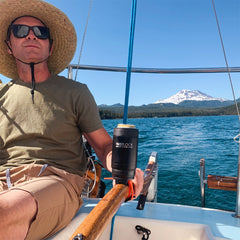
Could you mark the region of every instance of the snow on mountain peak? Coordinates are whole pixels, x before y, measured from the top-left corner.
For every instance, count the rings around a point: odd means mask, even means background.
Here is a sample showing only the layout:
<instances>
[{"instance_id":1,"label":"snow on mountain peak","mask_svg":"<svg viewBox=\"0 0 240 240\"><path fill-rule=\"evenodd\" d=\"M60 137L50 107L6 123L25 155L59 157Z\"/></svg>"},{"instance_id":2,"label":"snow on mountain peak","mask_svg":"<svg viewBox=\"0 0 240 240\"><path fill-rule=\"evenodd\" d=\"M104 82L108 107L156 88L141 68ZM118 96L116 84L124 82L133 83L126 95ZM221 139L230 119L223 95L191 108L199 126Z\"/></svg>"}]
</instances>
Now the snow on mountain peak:
<instances>
[{"instance_id":1,"label":"snow on mountain peak","mask_svg":"<svg viewBox=\"0 0 240 240\"><path fill-rule=\"evenodd\" d=\"M156 102L154 103L172 103L177 104L181 103L181 102L186 100L197 101L210 101L217 100L222 102L227 100L220 98L215 98L201 92L197 90L187 90L185 89L178 92L178 93L168 98L163 100L159 100Z\"/></svg>"}]
</instances>

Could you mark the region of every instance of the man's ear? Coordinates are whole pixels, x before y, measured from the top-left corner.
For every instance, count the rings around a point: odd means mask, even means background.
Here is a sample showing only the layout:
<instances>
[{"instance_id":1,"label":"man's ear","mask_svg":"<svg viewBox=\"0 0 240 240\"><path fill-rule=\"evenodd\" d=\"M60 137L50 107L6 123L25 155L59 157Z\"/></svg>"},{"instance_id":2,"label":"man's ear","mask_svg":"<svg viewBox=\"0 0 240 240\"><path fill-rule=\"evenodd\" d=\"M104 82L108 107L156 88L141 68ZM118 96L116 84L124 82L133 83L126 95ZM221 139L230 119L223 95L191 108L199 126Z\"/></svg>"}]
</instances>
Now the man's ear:
<instances>
[{"instance_id":1,"label":"man's ear","mask_svg":"<svg viewBox=\"0 0 240 240\"><path fill-rule=\"evenodd\" d=\"M7 50L10 55L14 54L13 53L11 46L11 45L10 41L5 40L5 42L7 46Z\"/></svg>"},{"instance_id":2,"label":"man's ear","mask_svg":"<svg viewBox=\"0 0 240 240\"><path fill-rule=\"evenodd\" d=\"M49 56L51 56L53 51L53 39L50 39L49 42L50 42L49 51Z\"/></svg>"}]
</instances>

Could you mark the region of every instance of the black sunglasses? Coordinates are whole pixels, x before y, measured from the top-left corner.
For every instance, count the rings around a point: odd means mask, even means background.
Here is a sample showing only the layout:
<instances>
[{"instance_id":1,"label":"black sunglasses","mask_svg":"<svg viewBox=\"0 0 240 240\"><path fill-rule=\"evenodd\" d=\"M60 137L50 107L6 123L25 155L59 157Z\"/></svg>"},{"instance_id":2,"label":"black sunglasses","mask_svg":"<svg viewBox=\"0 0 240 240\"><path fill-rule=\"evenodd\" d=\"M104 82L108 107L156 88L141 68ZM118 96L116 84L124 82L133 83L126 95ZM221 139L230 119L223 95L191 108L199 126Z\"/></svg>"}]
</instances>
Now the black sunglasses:
<instances>
[{"instance_id":1,"label":"black sunglasses","mask_svg":"<svg viewBox=\"0 0 240 240\"><path fill-rule=\"evenodd\" d=\"M23 38L29 35L30 30L32 30L35 36L40 39L48 39L50 37L49 28L48 28L44 26L30 26L18 24L14 24L10 26L11 30L12 30L13 34L16 38Z\"/></svg>"}]
</instances>

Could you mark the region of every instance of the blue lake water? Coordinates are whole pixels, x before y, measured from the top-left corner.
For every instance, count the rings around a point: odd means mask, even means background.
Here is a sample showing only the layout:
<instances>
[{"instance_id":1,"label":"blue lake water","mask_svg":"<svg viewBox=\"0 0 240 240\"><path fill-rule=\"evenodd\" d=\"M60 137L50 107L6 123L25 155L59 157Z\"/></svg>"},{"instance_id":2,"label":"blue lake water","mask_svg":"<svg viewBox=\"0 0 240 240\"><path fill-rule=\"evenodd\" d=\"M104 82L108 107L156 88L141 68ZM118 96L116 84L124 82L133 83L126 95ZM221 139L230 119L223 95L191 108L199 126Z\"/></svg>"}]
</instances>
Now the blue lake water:
<instances>
[{"instance_id":1,"label":"blue lake water","mask_svg":"<svg viewBox=\"0 0 240 240\"><path fill-rule=\"evenodd\" d=\"M206 174L206 178L208 174L228 176L237 176L238 156L239 148L238 143L234 142L233 138L239 133L239 124L237 116L209 116L205 117L188 117L166 118L128 119L128 124L134 124L139 130L138 159L138 167L144 170L148 161L148 159L152 151L158 152L158 202L179 204L197 206L201 206L200 185L199 175L198 177L200 159L205 158ZM235 211L236 192L210 189L206 188L206 207L231 210ZM113 129L123 120L103 120L103 124L111 136L113 135ZM104 170L103 176L110 176ZM110 183L106 182L108 189Z\"/></svg>"}]
</instances>

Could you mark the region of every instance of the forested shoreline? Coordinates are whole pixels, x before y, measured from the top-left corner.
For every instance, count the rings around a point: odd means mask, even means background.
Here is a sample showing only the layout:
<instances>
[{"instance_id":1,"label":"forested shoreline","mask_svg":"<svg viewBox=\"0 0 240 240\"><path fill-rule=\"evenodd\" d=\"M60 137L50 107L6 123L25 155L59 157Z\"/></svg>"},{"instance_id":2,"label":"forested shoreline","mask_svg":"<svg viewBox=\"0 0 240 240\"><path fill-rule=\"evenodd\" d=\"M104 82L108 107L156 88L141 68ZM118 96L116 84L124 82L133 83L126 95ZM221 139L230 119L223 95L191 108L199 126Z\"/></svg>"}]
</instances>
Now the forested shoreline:
<instances>
[{"instance_id":1,"label":"forested shoreline","mask_svg":"<svg viewBox=\"0 0 240 240\"><path fill-rule=\"evenodd\" d=\"M141 106L130 106L128 109L128 118L153 118L158 117L156 118L165 117L170 117L193 116L205 116L228 115L236 115L237 113L235 104L230 106L214 108L210 107L210 108L188 107L183 108L175 107L160 107L152 105L145 105ZM122 107L99 107L99 111L101 119L116 119L123 118L124 108Z\"/></svg>"}]
</instances>

